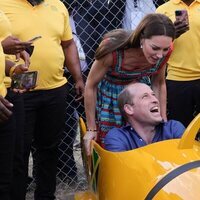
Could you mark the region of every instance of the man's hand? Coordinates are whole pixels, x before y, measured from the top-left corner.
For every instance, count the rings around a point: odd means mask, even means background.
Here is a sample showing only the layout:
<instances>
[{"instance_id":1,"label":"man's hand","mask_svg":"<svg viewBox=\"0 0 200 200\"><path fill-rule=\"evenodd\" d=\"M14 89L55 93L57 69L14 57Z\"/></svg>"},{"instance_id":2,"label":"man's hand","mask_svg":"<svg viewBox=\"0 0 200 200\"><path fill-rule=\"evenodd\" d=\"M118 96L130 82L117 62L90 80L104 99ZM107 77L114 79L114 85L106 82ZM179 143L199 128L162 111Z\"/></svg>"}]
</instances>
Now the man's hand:
<instances>
[{"instance_id":1,"label":"man's hand","mask_svg":"<svg viewBox=\"0 0 200 200\"><path fill-rule=\"evenodd\" d=\"M28 71L28 67L24 64L20 64L16 66L14 72L13 70L13 75L16 74L21 74L27 71Z\"/></svg>"},{"instance_id":2,"label":"man's hand","mask_svg":"<svg viewBox=\"0 0 200 200\"><path fill-rule=\"evenodd\" d=\"M1 96L0 97L0 123L2 123L7 120L9 119L9 118L12 114L12 112L8 109L10 108L14 107L12 106L14 105L7 100Z\"/></svg>"},{"instance_id":3,"label":"man's hand","mask_svg":"<svg viewBox=\"0 0 200 200\"><path fill-rule=\"evenodd\" d=\"M28 53L24 50L25 51L21 51L21 52L16 54L16 61L19 61L21 57L22 60L23 58L26 67L29 67L30 63L30 57L29 53Z\"/></svg>"},{"instance_id":4,"label":"man's hand","mask_svg":"<svg viewBox=\"0 0 200 200\"><path fill-rule=\"evenodd\" d=\"M189 26L188 22L184 21L186 20L182 21L177 20L174 22L175 30L175 38L177 38L181 36L181 35L189 30Z\"/></svg>"},{"instance_id":5,"label":"man's hand","mask_svg":"<svg viewBox=\"0 0 200 200\"><path fill-rule=\"evenodd\" d=\"M12 75L19 74L21 74L27 71L28 71L28 67L25 66L25 64L20 64L16 66L14 70ZM27 89L23 88L25 89L20 89L12 88L13 91L17 93L23 93L27 91ZM12 77L11 78L12 80Z\"/></svg>"},{"instance_id":6,"label":"man's hand","mask_svg":"<svg viewBox=\"0 0 200 200\"><path fill-rule=\"evenodd\" d=\"M84 83L82 79L80 80L75 83L76 97L76 101L78 101L82 99L83 99L84 93L84 86L85 88Z\"/></svg>"},{"instance_id":7,"label":"man's hand","mask_svg":"<svg viewBox=\"0 0 200 200\"><path fill-rule=\"evenodd\" d=\"M21 41L17 38L13 36L8 36L8 37L4 39L1 43L4 51L4 53L8 54L15 55L26 49L26 47L30 46L33 43L28 41L27 42L23 42Z\"/></svg>"},{"instance_id":8,"label":"man's hand","mask_svg":"<svg viewBox=\"0 0 200 200\"><path fill-rule=\"evenodd\" d=\"M4 39L1 43L4 51L4 53L12 55L16 55L16 63L21 57L24 61L26 66L28 67L30 64L30 55L24 50L30 47L32 43L28 41L29 42L22 42L17 38L13 36L8 36L8 37Z\"/></svg>"},{"instance_id":9,"label":"man's hand","mask_svg":"<svg viewBox=\"0 0 200 200\"><path fill-rule=\"evenodd\" d=\"M91 154L91 150L90 145L91 147L91 142L92 140L96 140L97 138L97 132L95 131L87 131L83 139L84 140L84 144L87 156L90 156Z\"/></svg>"}]
</instances>

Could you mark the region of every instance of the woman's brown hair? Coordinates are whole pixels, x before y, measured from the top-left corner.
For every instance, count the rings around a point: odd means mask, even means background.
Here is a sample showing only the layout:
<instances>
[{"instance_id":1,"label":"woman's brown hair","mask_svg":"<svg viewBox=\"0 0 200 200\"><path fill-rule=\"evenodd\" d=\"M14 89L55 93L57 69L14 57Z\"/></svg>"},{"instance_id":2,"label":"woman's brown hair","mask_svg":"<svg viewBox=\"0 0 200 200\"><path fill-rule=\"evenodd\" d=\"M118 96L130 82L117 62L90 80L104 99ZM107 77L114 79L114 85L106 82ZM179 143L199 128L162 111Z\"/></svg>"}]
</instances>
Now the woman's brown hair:
<instances>
[{"instance_id":1,"label":"woman's brown hair","mask_svg":"<svg viewBox=\"0 0 200 200\"><path fill-rule=\"evenodd\" d=\"M155 13L151 14L146 15L133 32L129 32L125 30L121 29L116 29L105 34L102 41L96 51L95 55L95 59L99 59L107 54L112 52L118 49L135 48L139 48L140 46L140 41L143 37L145 39L149 39L153 36L163 35L166 36L171 37L173 40L175 36L175 29L173 23L166 15Z\"/></svg>"}]
</instances>

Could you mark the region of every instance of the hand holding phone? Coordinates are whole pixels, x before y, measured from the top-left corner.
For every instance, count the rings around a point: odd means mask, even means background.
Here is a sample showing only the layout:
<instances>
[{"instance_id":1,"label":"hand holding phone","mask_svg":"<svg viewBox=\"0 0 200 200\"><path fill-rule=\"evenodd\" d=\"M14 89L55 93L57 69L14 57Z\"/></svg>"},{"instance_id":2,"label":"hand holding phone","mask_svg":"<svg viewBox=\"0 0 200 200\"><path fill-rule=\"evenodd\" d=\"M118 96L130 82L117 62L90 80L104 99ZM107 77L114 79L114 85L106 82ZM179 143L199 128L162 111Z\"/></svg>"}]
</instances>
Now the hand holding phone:
<instances>
[{"instance_id":1,"label":"hand holding phone","mask_svg":"<svg viewBox=\"0 0 200 200\"><path fill-rule=\"evenodd\" d=\"M175 13L176 21L174 22L175 30L176 34L175 32L175 37L177 38L181 36L183 34L189 30L189 20L187 10L176 10Z\"/></svg>"},{"instance_id":2,"label":"hand holding phone","mask_svg":"<svg viewBox=\"0 0 200 200\"><path fill-rule=\"evenodd\" d=\"M32 89L36 87L37 75L37 71L29 71L24 73L18 74L14 74L12 77L11 88L14 89L25 90L23 89L27 90Z\"/></svg>"}]
</instances>

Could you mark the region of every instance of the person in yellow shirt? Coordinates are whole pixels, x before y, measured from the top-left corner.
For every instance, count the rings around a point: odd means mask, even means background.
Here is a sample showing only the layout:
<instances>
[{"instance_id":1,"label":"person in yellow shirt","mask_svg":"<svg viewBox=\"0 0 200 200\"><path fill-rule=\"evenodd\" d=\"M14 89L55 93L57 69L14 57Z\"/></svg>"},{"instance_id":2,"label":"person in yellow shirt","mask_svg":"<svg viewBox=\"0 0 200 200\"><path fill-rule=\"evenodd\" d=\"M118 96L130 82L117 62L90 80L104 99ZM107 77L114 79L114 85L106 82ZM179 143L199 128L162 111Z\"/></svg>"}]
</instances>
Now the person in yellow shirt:
<instances>
[{"instance_id":1,"label":"person in yellow shirt","mask_svg":"<svg viewBox=\"0 0 200 200\"><path fill-rule=\"evenodd\" d=\"M7 61L5 66L5 56L3 52L2 46L0 44L0 164L1 162L0 169L0 199L3 200L19 199L20 195L21 190L25 192L24 190L25 186L23 180L24 180L23 163L23 155L21 151L22 144L23 140L21 140L18 130L19 129L21 130L19 126L24 124L20 123L24 118L18 114L23 112L23 107L24 106L20 107L21 103L19 96L20 95L13 92L9 91L8 92L4 82L5 75L9 75L13 70L13 66L15 69L14 71L22 72L29 69L22 65L15 66L13 62ZM22 183L24 185L18 185Z\"/></svg>"},{"instance_id":2,"label":"person in yellow shirt","mask_svg":"<svg viewBox=\"0 0 200 200\"><path fill-rule=\"evenodd\" d=\"M64 126L67 90L66 85L67 81L63 74L64 61L74 79L77 96L77 100L81 98L84 90L84 85L81 73L77 49L72 36L72 32L69 23L69 15L63 3L59 0L25 0L21 1L17 0L0 0L0 9L6 14L10 21L12 26L12 33L22 41L27 41L36 36L41 36L41 38L34 42L34 50L31 58L30 71L38 71L37 87L33 90L29 91L24 94L25 111L25 143L24 147L25 153L26 173L28 169L28 160L33 139L36 146L36 183L35 200L48 199L48 200L55 199L54 193L56 188L57 154L58 144L59 144L61 132Z\"/></svg>"},{"instance_id":3,"label":"person in yellow shirt","mask_svg":"<svg viewBox=\"0 0 200 200\"><path fill-rule=\"evenodd\" d=\"M168 61L167 76L167 92L168 110L169 114L167 118L181 121L186 128L196 114L200 112L200 50L200 22L199 18L200 14L200 0L171 0L157 8L157 12L164 14L171 18L174 22L178 33L177 37L174 41L174 50L171 55ZM175 10L187 10L189 20L175 20ZM180 29L181 25L184 28Z\"/></svg>"},{"instance_id":4,"label":"person in yellow shirt","mask_svg":"<svg viewBox=\"0 0 200 200\"><path fill-rule=\"evenodd\" d=\"M10 89L10 79L9 84L5 82L5 75L10 76L15 73L21 73L28 70L28 66L30 62L29 56L24 50L32 44L29 42L24 42L20 41L17 37L11 35L11 25L8 19L2 11L0 11L0 40L2 47L0 44L0 138L0 182L0 200L23 200L25 193L25 176L23 154L23 146L24 142L23 138L24 132L23 133L24 125L24 108L22 94L16 93ZM7 59L5 63L5 57L4 53L16 55L16 59L23 58L25 63L21 65L8 60ZM22 91L17 90L18 93Z\"/></svg>"}]
</instances>

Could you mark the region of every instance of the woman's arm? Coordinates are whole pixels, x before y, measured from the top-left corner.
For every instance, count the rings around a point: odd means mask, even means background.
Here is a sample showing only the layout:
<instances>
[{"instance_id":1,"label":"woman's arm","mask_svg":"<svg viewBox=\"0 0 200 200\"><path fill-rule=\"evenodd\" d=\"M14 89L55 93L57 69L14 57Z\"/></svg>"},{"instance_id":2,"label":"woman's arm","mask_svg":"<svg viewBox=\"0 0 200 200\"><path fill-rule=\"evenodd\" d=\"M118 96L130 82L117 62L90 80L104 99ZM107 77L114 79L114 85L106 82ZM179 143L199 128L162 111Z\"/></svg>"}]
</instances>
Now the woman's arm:
<instances>
[{"instance_id":1,"label":"woman's arm","mask_svg":"<svg viewBox=\"0 0 200 200\"><path fill-rule=\"evenodd\" d=\"M161 115L164 120L167 121L166 107L167 103L167 99L166 84L165 77L166 63L159 71L158 73L152 76L152 88L156 95L156 96L158 99L160 103Z\"/></svg>"},{"instance_id":2,"label":"woman's arm","mask_svg":"<svg viewBox=\"0 0 200 200\"><path fill-rule=\"evenodd\" d=\"M96 118L96 108L97 94L97 90L98 84L103 78L106 73L113 62L112 54L108 54L99 60L95 60L93 64L87 79L85 89L84 96L84 100L86 117L87 131L85 136L84 137L84 141L87 154L90 155L90 143L92 139L96 139L97 137L97 131L95 116Z\"/></svg>"}]
</instances>

